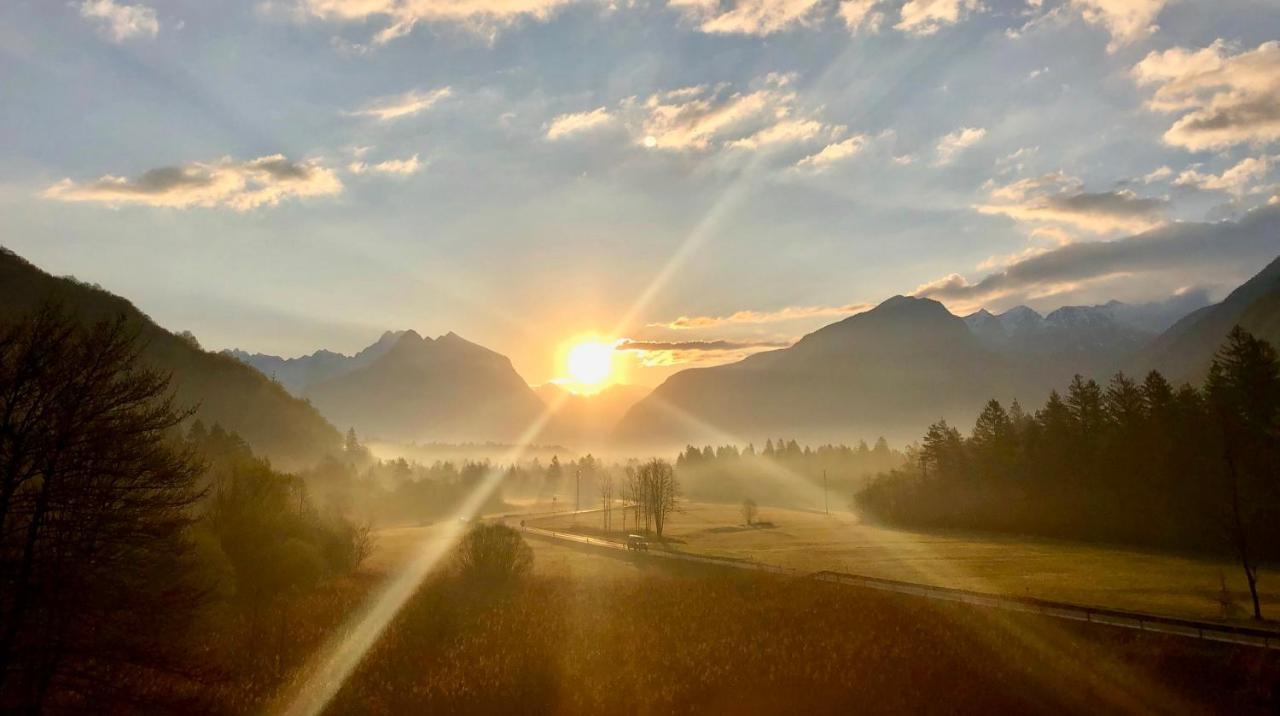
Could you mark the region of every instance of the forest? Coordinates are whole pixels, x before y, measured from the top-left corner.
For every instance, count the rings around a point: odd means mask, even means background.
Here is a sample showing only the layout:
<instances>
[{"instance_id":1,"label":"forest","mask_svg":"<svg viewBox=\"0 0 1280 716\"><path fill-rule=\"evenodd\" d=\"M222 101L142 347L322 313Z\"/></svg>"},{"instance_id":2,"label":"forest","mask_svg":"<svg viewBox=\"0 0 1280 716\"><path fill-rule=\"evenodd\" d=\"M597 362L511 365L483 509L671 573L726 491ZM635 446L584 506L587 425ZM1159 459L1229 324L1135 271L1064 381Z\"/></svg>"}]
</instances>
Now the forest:
<instances>
[{"instance_id":1,"label":"forest","mask_svg":"<svg viewBox=\"0 0 1280 716\"><path fill-rule=\"evenodd\" d=\"M931 425L919 445L910 447L905 464L880 476L856 494L855 505L881 520L916 527L978 529L1229 555L1244 569L1253 596L1255 616L1261 618L1255 589L1258 564L1280 557L1280 483L1275 479L1280 462L1280 362L1272 345L1237 327L1216 355L1202 388L1175 386L1154 370L1139 382L1119 373L1105 387L1077 375L1063 395L1053 390L1041 408L1029 413L1015 401L1007 409L995 399L986 404L967 437L943 420Z\"/></svg>"}]
</instances>

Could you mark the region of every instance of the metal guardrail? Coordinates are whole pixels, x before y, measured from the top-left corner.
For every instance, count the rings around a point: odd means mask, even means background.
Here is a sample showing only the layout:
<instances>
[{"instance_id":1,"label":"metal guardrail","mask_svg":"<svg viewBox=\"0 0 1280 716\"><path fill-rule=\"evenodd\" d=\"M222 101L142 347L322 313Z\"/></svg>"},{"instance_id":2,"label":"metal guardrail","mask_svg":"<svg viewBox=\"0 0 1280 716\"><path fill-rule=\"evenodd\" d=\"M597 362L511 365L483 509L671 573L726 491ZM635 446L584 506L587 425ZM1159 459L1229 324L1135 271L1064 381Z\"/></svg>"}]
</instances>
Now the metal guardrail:
<instances>
[{"instance_id":1,"label":"metal guardrail","mask_svg":"<svg viewBox=\"0 0 1280 716\"><path fill-rule=\"evenodd\" d=\"M1123 628L1270 649L1280 649L1280 632L1246 626L1209 622L1115 609L1079 605L1036 598L999 595L963 589L937 586L829 571L808 573L795 569L751 561L691 554L666 550L651 550L639 553L645 556L800 577L940 600L1043 615L1063 619L1108 625ZM628 547L623 543L583 535L524 526L522 531L535 536L626 552Z\"/></svg>"}]
</instances>

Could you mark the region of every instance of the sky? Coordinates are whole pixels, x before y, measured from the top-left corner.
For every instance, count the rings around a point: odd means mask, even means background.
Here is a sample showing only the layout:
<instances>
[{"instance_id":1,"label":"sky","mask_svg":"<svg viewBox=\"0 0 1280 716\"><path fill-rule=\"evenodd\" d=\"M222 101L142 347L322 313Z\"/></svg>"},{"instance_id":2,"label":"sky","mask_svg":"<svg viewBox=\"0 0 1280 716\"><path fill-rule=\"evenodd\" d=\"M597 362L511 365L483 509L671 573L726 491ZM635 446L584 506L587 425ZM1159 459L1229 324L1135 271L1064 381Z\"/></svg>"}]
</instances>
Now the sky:
<instances>
[{"instance_id":1,"label":"sky","mask_svg":"<svg viewBox=\"0 0 1280 716\"><path fill-rule=\"evenodd\" d=\"M899 293L935 297L956 313L1026 304L1043 311L1067 304L1156 301L1194 289L1218 299L1280 253L1280 237L1256 237L1239 227L1280 204L1280 6L1275 0L337 0L118 1L9 0L0 11L0 243L56 275L72 275L126 296L167 329L192 331L204 346L294 356L324 348L352 353L394 328L435 336L452 331L507 355L532 385L560 377L569 346L586 335L618 345L622 380L651 386L674 371L786 345L805 333Z\"/></svg>"}]
</instances>

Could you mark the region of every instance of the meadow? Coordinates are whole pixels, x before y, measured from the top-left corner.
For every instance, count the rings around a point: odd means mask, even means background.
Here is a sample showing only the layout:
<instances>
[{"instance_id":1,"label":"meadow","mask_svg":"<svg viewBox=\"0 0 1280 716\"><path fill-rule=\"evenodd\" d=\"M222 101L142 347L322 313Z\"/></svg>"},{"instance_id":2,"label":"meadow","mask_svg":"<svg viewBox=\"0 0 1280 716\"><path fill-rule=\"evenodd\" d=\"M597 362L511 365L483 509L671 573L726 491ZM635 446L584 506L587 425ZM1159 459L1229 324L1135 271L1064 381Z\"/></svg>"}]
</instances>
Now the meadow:
<instances>
[{"instance_id":1,"label":"meadow","mask_svg":"<svg viewBox=\"0 0 1280 716\"><path fill-rule=\"evenodd\" d=\"M795 579L634 559L530 539L536 560L533 574L504 590L482 590L444 573L433 576L413 597L331 704L330 713L656 713L899 712L1072 713L1262 713L1276 705L1271 685L1280 677L1280 655L1252 648L1214 644L982 609Z\"/></svg>"},{"instance_id":2,"label":"meadow","mask_svg":"<svg viewBox=\"0 0 1280 716\"><path fill-rule=\"evenodd\" d=\"M948 530L916 531L871 524L846 511L818 512L760 506L759 526L746 527L739 504L683 503L666 528L667 548L701 554L746 559L813 572L827 570L941 586L1202 619L1223 619L1222 586L1224 579L1234 604L1241 610L1248 604L1247 588L1238 566L1228 562L1119 547L1040 538ZM1280 572L1263 570L1259 582L1264 614L1280 615ZM557 529L598 530L600 516L589 515L544 517L530 524ZM1247 621L1247 615L1233 608L1230 618ZM615 511L614 524L622 523Z\"/></svg>"}]
</instances>

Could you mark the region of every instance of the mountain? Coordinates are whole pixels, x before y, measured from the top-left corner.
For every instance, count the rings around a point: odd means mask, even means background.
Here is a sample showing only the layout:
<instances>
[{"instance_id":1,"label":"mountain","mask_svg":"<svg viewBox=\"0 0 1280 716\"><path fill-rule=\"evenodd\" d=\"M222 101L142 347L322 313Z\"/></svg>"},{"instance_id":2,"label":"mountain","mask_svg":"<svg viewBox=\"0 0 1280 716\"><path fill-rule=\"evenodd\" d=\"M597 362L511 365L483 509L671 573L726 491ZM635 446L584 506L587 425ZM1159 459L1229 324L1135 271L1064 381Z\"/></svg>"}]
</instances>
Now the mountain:
<instances>
[{"instance_id":1,"label":"mountain","mask_svg":"<svg viewBox=\"0 0 1280 716\"><path fill-rule=\"evenodd\" d=\"M583 449L606 442L612 434L614 428L625 413L649 392L645 387L627 385L612 385L593 395L576 395L553 383L548 383L533 389L547 406L560 406L539 438L541 442L560 443Z\"/></svg>"},{"instance_id":2,"label":"mountain","mask_svg":"<svg viewBox=\"0 0 1280 716\"><path fill-rule=\"evenodd\" d=\"M1064 306L1044 316L1025 306L1018 306L998 315L983 310L965 317L964 321L982 345L1013 363L1023 366L1027 376L1037 386L1049 387L1064 384L1076 373L1088 376L1104 376L1113 371L1128 357L1148 342L1155 334L1118 319L1125 304L1112 302L1102 306Z\"/></svg>"},{"instance_id":3,"label":"mountain","mask_svg":"<svg viewBox=\"0 0 1280 716\"><path fill-rule=\"evenodd\" d=\"M1197 381L1205 375L1216 351L1221 347L1232 328L1238 324L1280 348L1280 258L1276 258L1256 275L1234 290L1220 303L1204 307L1186 316L1153 341L1131 361L1130 371L1139 373L1155 368L1173 380Z\"/></svg>"},{"instance_id":4,"label":"mountain","mask_svg":"<svg viewBox=\"0 0 1280 716\"><path fill-rule=\"evenodd\" d=\"M1044 316L1026 306L1016 306L996 316L984 309L964 317L965 322L984 347L1023 367L1032 384L1045 389L1065 384L1075 374L1104 379L1125 365L1128 360L1175 321L1208 304L1207 291L1199 289L1180 293L1165 300L1139 304L1129 304L1113 300L1104 304L1089 306L1064 306Z\"/></svg>"},{"instance_id":5,"label":"mountain","mask_svg":"<svg viewBox=\"0 0 1280 716\"><path fill-rule=\"evenodd\" d=\"M346 355L322 349L308 355L295 358L284 358L274 355L246 352L236 348L224 352L251 366L280 383L291 393L297 396L304 396L310 386L345 374L368 365L389 352L405 331L386 331L377 341L353 356Z\"/></svg>"},{"instance_id":6,"label":"mountain","mask_svg":"<svg viewBox=\"0 0 1280 716\"><path fill-rule=\"evenodd\" d=\"M410 329L397 336L393 345L366 365L310 385L304 394L324 415L341 427L353 426L362 435L381 440L458 442L517 440L542 412L544 405L504 356L450 333L435 339L425 338Z\"/></svg>"},{"instance_id":7,"label":"mountain","mask_svg":"<svg viewBox=\"0 0 1280 716\"><path fill-rule=\"evenodd\" d=\"M162 328L125 299L74 279L53 277L8 250L0 249L0 320L11 320L53 299L61 303L85 324L123 316L145 343L143 356L158 368L171 373L178 405L197 406L197 416L209 424L217 423L240 434L258 452L286 468L306 466L340 445L342 436L312 406L296 398L258 372L231 357L201 350L190 334L178 335Z\"/></svg>"},{"instance_id":8,"label":"mountain","mask_svg":"<svg viewBox=\"0 0 1280 716\"><path fill-rule=\"evenodd\" d=\"M964 322L935 300L896 296L878 306L808 334L790 348L756 354L734 364L684 370L672 376L625 414L617 429L618 438L631 443L668 444L672 442L711 439L739 442L794 435L814 439L851 439L873 435L917 436L927 424L943 416L962 426L969 424L984 400L994 397L1008 399L1017 380L1014 367L981 344Z\"/></svg>"}]
</instances>

